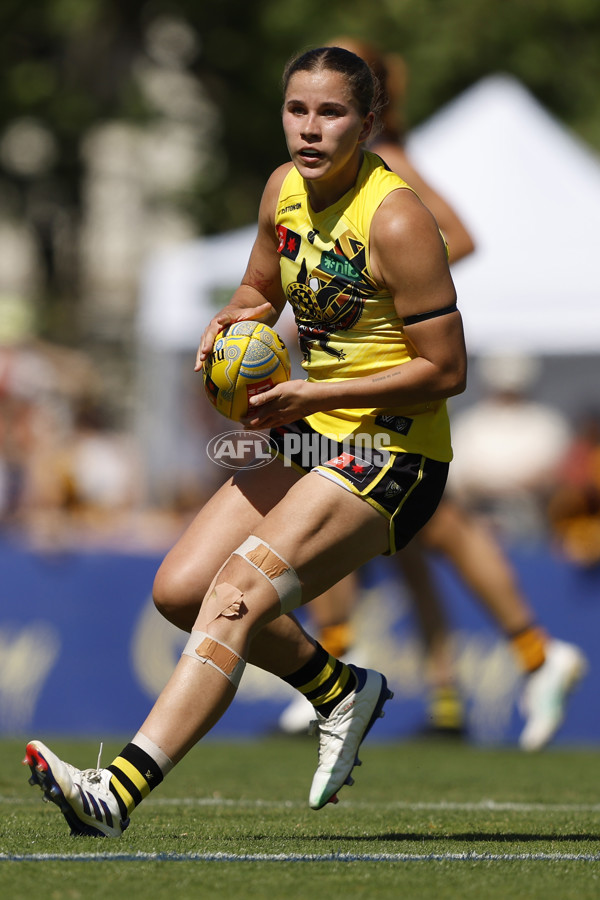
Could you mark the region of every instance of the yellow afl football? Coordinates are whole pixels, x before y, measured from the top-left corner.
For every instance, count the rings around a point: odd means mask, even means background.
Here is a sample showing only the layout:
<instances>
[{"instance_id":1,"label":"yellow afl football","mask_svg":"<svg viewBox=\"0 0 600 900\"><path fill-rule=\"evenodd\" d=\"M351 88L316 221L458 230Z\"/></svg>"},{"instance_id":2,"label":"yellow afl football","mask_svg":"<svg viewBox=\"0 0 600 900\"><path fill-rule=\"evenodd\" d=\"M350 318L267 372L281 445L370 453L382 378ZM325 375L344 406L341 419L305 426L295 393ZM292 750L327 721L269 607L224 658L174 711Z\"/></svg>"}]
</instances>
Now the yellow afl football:
<instances>
[{"instance_id":1,"label":"yellow afl football","mask_svg":"<svg viewBox=\"0 0 600 900\"><path fill-rule=\"evenodd\" d=\"M205 391L210 401L219 413L231 420L239 421L247 415L249 399L252 395L265 391L277 384L289 380L291 369L290 358L285 344L276 332L267 325L256 321L244 321L229 325L216 336L212 353L203 366L203 379Z\"/></svg>"}]
</instances>

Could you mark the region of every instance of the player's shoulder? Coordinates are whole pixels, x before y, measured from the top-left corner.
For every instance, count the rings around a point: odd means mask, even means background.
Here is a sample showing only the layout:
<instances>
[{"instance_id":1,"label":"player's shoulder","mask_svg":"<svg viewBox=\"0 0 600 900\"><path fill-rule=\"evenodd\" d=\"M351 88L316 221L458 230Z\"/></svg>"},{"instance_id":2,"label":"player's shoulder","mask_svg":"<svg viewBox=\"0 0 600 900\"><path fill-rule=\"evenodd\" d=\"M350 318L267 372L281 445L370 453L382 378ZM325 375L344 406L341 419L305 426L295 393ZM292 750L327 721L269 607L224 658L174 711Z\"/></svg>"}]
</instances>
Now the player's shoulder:
<instances>
[{"instance_id":1,"label":"player's shoulder","mask_svg":"<svg viewBox=\"0 0 600 900\"><path fill-rule=\"evenodd\" d=\"M390 276L390 266L395 272L408 271L412 267L425 265L433 271L433 265L443 262L446 266L446 255L445 246L434 217L412 190L404 188L393 191L384 197L373 217L370 230L370 248L371 264L374 274L385 282Z\"/></svg>"},{"instance_id":2,"label":"player's shoulder","mask_svg":"<svg viewBox=\"0 0 600 900\"><path fill-rule=\"evenodd\" d=\"M274 220L276 209L284 182L293 167L293 163L285 163L274 170L269 177L264 189L261 202L260 219L265 217L269 220Z\"/></svg>"},{"instance_id":3,"label":"player's shoulder","mask_svg":"<svg viewBox=\"0 0 600 900\"><path fill-rule=\"evenodd\" d=\"M420 233L437 232L437 226L432 215L419 198L410 188L399 185L397 189L392 190L383 197L373 217L372 228L372 236L376 237L378 232L394 240L402 238L415 237Z\"/></svg>"},{"instance_id":4,"label":"player's shoulder","mask_svg":"<svg viewBox=\"0 0 600 900\"><path fill-rule=\"evenodd\" d=\"M265 189L278 195L285 180L294 167L293 162L287 162L277 167L271 174L267 182L266 189Z\"/></svg>"}]
</instances>

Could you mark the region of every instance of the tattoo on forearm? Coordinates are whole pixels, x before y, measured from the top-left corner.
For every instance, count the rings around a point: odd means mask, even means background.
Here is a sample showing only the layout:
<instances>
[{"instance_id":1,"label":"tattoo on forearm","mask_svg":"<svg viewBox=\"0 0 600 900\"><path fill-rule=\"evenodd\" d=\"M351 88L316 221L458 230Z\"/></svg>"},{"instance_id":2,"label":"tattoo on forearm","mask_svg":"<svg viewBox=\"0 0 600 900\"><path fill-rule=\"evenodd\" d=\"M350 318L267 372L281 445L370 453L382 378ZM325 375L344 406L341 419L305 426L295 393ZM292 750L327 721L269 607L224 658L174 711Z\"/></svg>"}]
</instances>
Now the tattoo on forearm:
<instances>
[{"instance_id":1,"label":"tattoo on forearm","mask_svg":"<svg viewBox=\"0 0 600 900\"><path fill-rule=\"evenodd\" d=\"M403 373L399 372L391 372L389 373L384 373L377 376L373 376L372 382L377 382L390 379L399 376Z\"/></svg>"}]
</instances>

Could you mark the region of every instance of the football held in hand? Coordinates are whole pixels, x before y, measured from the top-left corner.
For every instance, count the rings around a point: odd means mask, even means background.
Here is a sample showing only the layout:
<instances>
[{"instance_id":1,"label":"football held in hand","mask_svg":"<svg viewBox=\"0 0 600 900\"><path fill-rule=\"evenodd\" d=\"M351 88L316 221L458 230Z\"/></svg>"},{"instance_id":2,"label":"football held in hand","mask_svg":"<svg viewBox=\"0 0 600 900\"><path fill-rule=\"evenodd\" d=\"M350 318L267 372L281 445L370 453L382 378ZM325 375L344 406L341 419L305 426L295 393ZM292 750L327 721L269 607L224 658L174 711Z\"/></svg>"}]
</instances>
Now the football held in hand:
<instances>
[{"instance_id":1,"label":"football held in hand","mask_svg":"<svg viewBox=\"0 0 600 900\"><path fill-rule=\"evenodd\" d=\"M219 413L232 420L239 421L247 415L250 396L267 390L279 383L289 380L291 368L289 355L285 344L276 332L267 325L256 321L243 321L227 326L215 339L213 351L203 366L203 378L206 394Z\"/></svg>"}]
</instances>

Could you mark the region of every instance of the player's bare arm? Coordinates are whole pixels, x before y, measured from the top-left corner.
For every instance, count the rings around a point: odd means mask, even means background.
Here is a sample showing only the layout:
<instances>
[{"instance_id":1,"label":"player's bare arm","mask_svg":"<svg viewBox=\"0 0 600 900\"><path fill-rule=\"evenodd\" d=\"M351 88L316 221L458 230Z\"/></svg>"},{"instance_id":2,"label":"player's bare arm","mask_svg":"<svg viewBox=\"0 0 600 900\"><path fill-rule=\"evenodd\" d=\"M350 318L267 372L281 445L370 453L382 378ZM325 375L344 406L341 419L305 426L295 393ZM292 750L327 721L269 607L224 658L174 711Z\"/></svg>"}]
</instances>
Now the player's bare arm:
<instances>
[{"instance_id":1,"label":"player's bare arm","mask_svg":"<svg viewBox=\"0 0 600 900\"><path fill-rule=\"evenodd\" d=\"M290 166L289 164L278 168L272 175L265 188L259 210L257 235L244 276L240 285L235 291L229 303L213 317L202 336L196 359L195 371L200 371L203 362L211 352L216 335L229 324L250 319L255 320L259 319L269 325L274 325L286 302L282 289L277 248L277 239L274 223L275 206L283 179Z\"/></svg>"}]
</instances>

